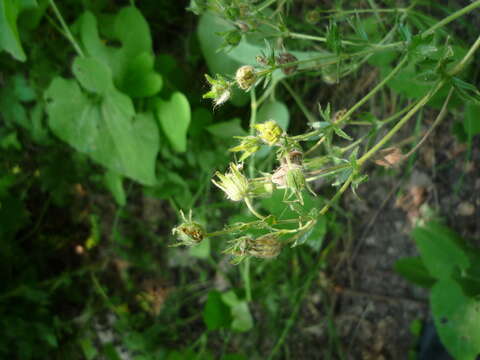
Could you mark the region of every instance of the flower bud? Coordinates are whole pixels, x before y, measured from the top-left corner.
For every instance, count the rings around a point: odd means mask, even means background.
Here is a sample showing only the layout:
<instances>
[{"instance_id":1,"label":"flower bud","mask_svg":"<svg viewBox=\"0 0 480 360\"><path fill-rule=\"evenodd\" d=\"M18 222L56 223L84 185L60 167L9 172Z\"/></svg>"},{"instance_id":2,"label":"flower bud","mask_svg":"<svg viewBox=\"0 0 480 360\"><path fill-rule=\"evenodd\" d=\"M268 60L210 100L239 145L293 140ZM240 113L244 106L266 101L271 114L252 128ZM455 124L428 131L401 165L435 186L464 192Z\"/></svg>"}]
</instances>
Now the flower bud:
<instances>
[{"instance_id":1,"label":"flower bud","mask_svg":"<svg viewBox=\"0 0 480 360\"><path fill-rule=\"evenodd\" d=\"M306 181L302 166L297 165L292 163L288 168L286 172L285 181L285 187L295 193L300 193L304 188L306 184Z\"/></svg>"},{"instance_id":2,"label":"flower bud","mask_svg":"<svg viewBox=\"0 0 480 360\"><path fill-rule=\"evenodd\" d=\"M271 196L272 193L274 189L274 187L272 183L268 181L262 180L264 181L252 181L251 185L251 189L250 191L251 195L255 196L256 197L266 197Z\"/></svg>"},{"instance_id":3,"label":"flower bud","mask_svg":"<svg viewBox=\"0 0 480 360\"><path fill-rule=\"evenodd\" d=\"M226 193L228 199L235 201L240 201L247 197L249 193L250 184L247 178L240 172L235 164L231 163L230 166L230 172L223 174L216 172L216 175L219 179L219 183L212 179L212 182L218 187Z\"/></svg>"},{"instance_id":4,"label":"flower bud","mask_svg":"<svg viewBox=\"0 0 480 360\"><path fill-rule=\"evenodd\" d=\"M255 83L257 79L257 76L254 67L249 65L246 65L241 67L237 70L235 78L238 85L241 89L246 90L250 89Z\"/></svg>"},{"instance_id":5,"label":"flower bud","mask_svg":"<svg viewBox=\"0 0 480 360\"><path fill-rule=\"evenodd\" d=\"M259 63L259 64L264 66L268 65L268 61L266 57L261 55L257 55L255 59L256 59L257 63Z\"/></svg>"},{"instance_id":6,"label":"flower bud","mask_svg":"<svg viewBox=\"0 0 480 360\"><path fill-rule=\"evenodd\" d=\"M279 141L281 136L283 132L282 128L273 120L269 120L263 123L254 125L255 129L257 129L259 138L266 143L271 146L275 144Z\"/></svg>"},{"instance_id":7,"label":"flower bud","mask_svg":"<svg viewBox=\"0 0 480 360\"><path fill-rule=\"evenodd\" d=\"M234 147L229 149L229 151L234 152L243 152L239 160L241 162L248 158L248 157L256 152L260 149L260 142L256 137L252 136L247 136L245 137L237 137L242 139L240 145L238 145Z\"/></svg>"},{"instance_id":8,"label":"flower bud","mask_svg":"<svg viewBox=\"0 0 480 360\"><path fill-rule=\"evenodd\" d=\"M299 60L292 54L287 52L279 54L276 58L277 62L277 64L281 65L296 62ZM298 68L298 65L294 64L293 65L284 67L282 67L282 72L286 75L290 75L294 73Z\"/></svg>"},{"instance_id":9,"label":"flower bud","mask_svg":"<svg viewBox=\"0 0 480 360\"><path fill-rule=\"evenodd\" d=\"M174 228L173 227L172 234L178 237L179 243L173 246L178 246L182 245L189 246L195 246L203 240L206 235L204 228L198 223L192 221L192 215L190 211L188 220L182 212L180 212L183 220L181 224Z\"/></svg>"},{"instance_id":10,"label":"flower bud","mask_svg":"<svg viewBox=\"0 0 480 360\"><path fill-rule=\"evenodd\" d=\"M232 84L221 76L217 75L215 79L206 74L205 75L206 79L211 86L211 90L202 96L205 98L211 98L216 106L220 105L226 102L231 96L231 86Z\"/></svg>"}]
</instances>

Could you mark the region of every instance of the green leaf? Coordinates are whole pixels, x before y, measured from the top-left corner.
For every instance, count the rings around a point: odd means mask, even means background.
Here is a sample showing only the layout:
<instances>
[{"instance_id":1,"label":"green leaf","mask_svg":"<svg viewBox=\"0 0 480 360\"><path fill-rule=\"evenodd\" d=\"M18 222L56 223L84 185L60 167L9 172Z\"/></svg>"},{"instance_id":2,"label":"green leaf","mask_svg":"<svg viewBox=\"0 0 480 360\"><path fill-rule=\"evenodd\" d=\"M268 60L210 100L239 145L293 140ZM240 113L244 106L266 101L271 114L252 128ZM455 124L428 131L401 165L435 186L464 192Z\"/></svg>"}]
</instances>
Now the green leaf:
<instances>
[{"instance_id":1,"label":"green leaf","mask_svg":"<svg viewBox=\"0 0 480 360\"><path fill-rule=\"evenodd\" d=\"M187 133L191 117L190 106L186 97L181 92L175 92L167 102L161 99L157 99L155 105L155 113L162 129L174 150L178 152L185 152L187 147Z\"/></svg>"},{"instance_id":2,"label":"green leaf","mask_svg":"<svg viewBox=\"0 0 480 360\"><path fill-rule=\"evenodd\" d=\"M5 149L9 149L9 148L18 150L22 150L22 146L17 137L17 131L13 131L5 135L1 134L0 137L0 148Z\"/></svg>"},{"instance_id":3,"label":"green leaf","mask_svg":"<svg viewBox=\"0 0 480 360\"><path fill-rule=\"evenodd\" d=\"M123 180L122 176L112 171L107 171L104 176L104 181L106 186L112 194L116 201L119 206L124 206L126 203L126 195L123 186Z\"/></svg>"},{"instance_id":4,"label":"green leaf","mask_svg":"<svg viewBox=\"0 0 480 360\"><path fill-rule=\"evenodd\" d=\"M96 17L90 11L83 14L79 22L81 39L88 55L104 63L111 69L115 85L123 92L133 97L145 97L154 95L161 90L163 81L161 75L154 71L154 57L152 51L152 41L148 24L139 10L134 7L126 7L119 11L114 20L113 31L111 40L115 40L121 42L121 48L108 47L98 33Z\"/></svg>"},{"instance_id":5,"label":"green leaf","mask_svg":"<svg viewBox=\"0 0 480 360\"><path fill-rule=\"evenodd\" d=\"M223 327L227 327L231 324L232 318L230 313L230 309L222 300L221 293L215 290L211 290L208 295L207 301L203 310L203 319L206 325L208 330L215 330Z\"/></svg>"},{"instance_id":6,"label":"green leaf","mask_svg":"<svg viewBox=\"0 0 480 360\"><path fill-rule=\"evenodd\" d=\"M469 102L466 104L465 109L464 120L463 124L465 131L468 135L473 136L480 134L480 105Z\"/></svg>"},{"instance_id":7,"label":"green leaf","mask_svg":"<svg viewBox=\"0 0 480 360\"><path fill-rule=\"evenodd\" d=\"M17 26L17 18L20 12L24 10L37 5L36 1L28 2L20 2L12 0L2 0L0 3L0 51L4 50L8 52L17 60L22 61L26 61L26 56L21 44Z\"/></svg>"},{"instance_id":8,"label":"green leaf","mask_svg":"<svg viewBox=\"0 0 480 360\"><path fill-rule=\"evenodd\" d=\"M102 63L93 59L83 59L77 58L74 63L74 71L83 87L94 92L89 94L85 93L75 80L68 80L58 77L53 80L45 95L48 102L47 111L49 116L48 123L53 133L79 151L88 155L95 161L120 174L129 177L146 185L151 185L156 182L155 171L155 161L159 147L158 130L153 117L149 114L135 114L130 98L116 90L113 85L110 70ZM91 72L107 82L103 84L92 78Z\"/></svg>"},{"instance_id":9,"label":"green leaf","mask_svg":"<svg viewBox=\"0 0 480 360\"><path fill-rule=\"evenodd\" d=\"M314 226L310 229L297 240L295 241L294 246L302 245L305 244L311 247L314 251L319 251L323 243L324 238L327 231L327 222L325 216L320 216Z\"/></svg>"},{"instance_id":10,"label":"green leaf","mask_svg":"<svg viewBox=\"0 0 480 360\"><path fill-rule=\"evenodd\" d=\"M241 125L241 119L235 118L228 121L217 123L206 127L206 130L213 135L222 138L232 139L235 136L244 136L248 135Z\"/></svg>"},{"instance_id":11,"label":"green leaf","mask_svg":"<svg viewBox=\"0 0 480 360\"><path fill-rule=\"evenodd\" d=\"M202 259L208 259L210 255L210 248L211 248L210 244L210 240L209 238L205 238L201 243L195 246L188 249L189 255Z\"/></svg>"},{"instance_id":12,"label":"green leaf","mask_svg":"<svg viewBox=\"0 0 480 360\"><path fill-rule=\"evenodd\" d=\"M454 270L458 267L465 270L470 264L469 259L465 252L465 249L459 236L446 227L436 222L431 222L422 227L417 227L413 230L412 235L417 245L424 264L431 276L438 279L449 278Z\"/></svg>"},{"instance_id":13,"label":"green leaf","mask_svg":"<svg viewBox=\"0 0 480 360\"><path fill-rule=\"evenodd\" d=\"M4 87L0 89L0 107L2 111L2 117L8 125L16 124L28 130L30 126L26 110L17 95L15 89L14 82L14 78L10 78L6 83Z\"/></svg>"},{"instance_id":14,"label":"green leaf","mask_svg":"<svg viewBox=\"0 0 480 360\"><path fill-rule=\"evenodd\" d=\"M480 301L465 296L461 288L456 282L451 279L446 278L439 281L434 285L431 292L430 301L436 328L443 343L449 352L455 359L462 360L474 360L480 352Z\"/></svg>"},{"instance_id":15,"label":"green leaf","mask_svg":"<svg viewBox=\"0 0 480 360\"><path fill-rule=\"evenodd\" d=\"M408 258L403 258L397 261L394 266L394 270L398 273L403 277L409 281L420 286L428 288L432 287L436 280L432 277L423 263L421 257L410 257Z\"/></svg>"},{"instance_id":16,"label":"green leaf","mask_svg":"<svg viewBox=\"0 0 480 360\"><path fill-rule=\"evenodd\" d=\"M127 68L124 76L121 80L118 88L122 89L131 96L136 98L152 96L161 90L163 83L161 75L153 71L154 61L154 55L147 52L144 52L139 55L130 62Z\"/></svg>"},{"instance_id":17,"label":"green leaf","mask_svg":"<svg viewBox=\"0 0 480 360\"><path fill-rule=\"evenodd\" d=\"M251 314L249 310L248 303L244 300L240 300L236 295L232 289L222 295L222 299L230 308L231 315L233 319L231 325L232 330L241 332L245 332L253 328L253 320Z\"/></svg>"},{"instance_id":18,"label":"green leaf","mask_svg":"<svg viewBox=\"0 0 480 360\"><path fill-rule=\"evenodd\" d=\"M476 254L474 248L469 254L472 264L467 270L463 271L457 271L454 275L454 280L458 282L462 288L465 294L472 297L476 297L480 295L480 255Z\"/></svg>"},{"instance_id":19,"label":"green leaf","mask_svg":"<svg viewBox=\"0 0 480 360\"><path fill-rule=\"evenodd\" d=\"M263 104L260 108L257 115L257 123L262 123L271 119L275 120L278 124L284 130L288 130L289 120L289 112L287 106L283 103L279 101L270 101Z\"/></svg>"},{"instance_id":20,"label":"green leaf","mask_svg":"<svg viewBox=\"0 0 480 360\"><path fill-rule=\"evenodd\" d=\"M213 120L212 111L205 108L196 108L192 114L192 120L191 124L189 128L189 134L193 136L197 136L201 134L208 125L212 123Z\"/></svg>"},{"instance_id":21,"label":"green leaf","mask_svg":"<svg viewBox=\"0 0 480 360\"><path fill-rule=\"evenodd\" d=\"M103 95L113 89L112 76L110 70L104 65L94 58L85 58L77 57L74 62L72 69L73 73L85 90Z\"/></svg>"},{"instance_id":22,"label":"green leaf","mask_svg":"<svg viewBox=\"0 0 480 360\"><path fill-rule=\"evenodd\" d=\"M83 338L79 340L79 342L81 347L84 355L87 360L92 360L97 357L98 353L97 349L89 338Z\"/></svg>"}]
</instances>

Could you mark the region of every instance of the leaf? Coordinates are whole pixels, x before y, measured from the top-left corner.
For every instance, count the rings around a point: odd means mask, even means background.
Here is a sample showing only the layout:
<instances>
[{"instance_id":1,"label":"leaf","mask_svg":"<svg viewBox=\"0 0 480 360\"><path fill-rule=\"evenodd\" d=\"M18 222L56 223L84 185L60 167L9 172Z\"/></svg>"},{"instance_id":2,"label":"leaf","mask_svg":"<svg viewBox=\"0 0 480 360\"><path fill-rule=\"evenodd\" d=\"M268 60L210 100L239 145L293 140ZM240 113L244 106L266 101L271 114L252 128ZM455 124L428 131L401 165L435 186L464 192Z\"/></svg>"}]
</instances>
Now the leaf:
<instances>
[{"instance_id":1,"label":"leaf","mask_svg":"<svg viewBox=\"0 0 480 360\"><path fill-rule=\"evenodd\" d=\"M197 136L201 134L204 130L206 126L212 123L213 117L211 111L205 108L196 108L192 114L192 120L191 124L189 128L189 134L193 136Z\"/></svg>"},{"instance_id":2,"label":"leaf","mask_svg":"<svg viewBox=\"0 0 480 360\"><path fill-rule=\"evenodd\" d=\"M161 99L157 99L155 105L155 113L162 129L174 150L178 152L185 152L187 147L187 133L191 118L190 107L188 100L181 92L175 92L167 102Z\"/></svg>"},{"instance_id":3,"label":"leaf","mask_svg":"<svg viewBox=\"0 0 480 360\"><path fill-rule=\"evenodd\" d=\"M208 259L210 255L210 249L211 247L209 238L205 238L205 239L201 241L201 243L193 247L190 247L188 250L189 255L195 257L202 259Z\"/></svg>"},{"instance_id":4,"label":"leaf","mask_svg":"<svg viewBox=\"0 0 480 360\"><path fill-rule=\"evenodd\" d=\"M423 287L428 288L432 287L436 280L436 279L432 277L423 263L421 257L410 257L408 258L403 258L397 261L394 266L394 270L407 280L415 284Z\"/></svg>"},{"instance_id":5,"label":"leaf","mask_svg":"<svg viewBox=\"0 0 480 360\"><path fill-rule=\"evenodd\" d=\"M22 61L26 61L26 56L21 44L17 26L17 18L22 10L37 6L36 1L28 2L20 2L12 0L2 0L0 3L0 51L4 50L8 52L17 60Z\"/></svg>"},{"instance_id":6,"label":"leaf","mask_svg":"<svg viewBox=\"0 0 480 360\"><path fill-rule=\"evenodd\" d=\"M480 105L479 105L470 102L466 104L465 109L464 120L463 124L465 131L468 135L473 136L480 134Z\"/></svg>"},{"instance_id":7,"label":"leaf","mask_svg":"<svg viewBox=\"0 0 480 360\"><path fill-rule=\"evenodd\" d=\"M474 360L480 352L480 301L465 296L461 288L456 282L451 279L446 278L439 281L432 288L430 299L435 325L439 334L440 338L450 354L456 359L461 360Z\"/></svg>"},{"instance_id":8,"label":"leaf","mask_svg":"<svg viewBox=\"0 0 480 360\"><path fill-rule=\"evenodd\" d=\"M235 293L231 290L221 295L222 299L230 308L231 315L233 319L231 325L232 330L235 330L241 332L245 332L253 328L253 320L249 310L248 303L244 300L239 300Z\"/></svg>"},{"instance_id":9,"label":"leaf","mask_svg":"<svg viewBox=\"0 0 480 360\"><path fill-rule=\"evenodd\" d=\"M112 171L107 171L104 176L104 181L107 188L111 192L119 206L125 206L126 202L126 195L123 186L123 180L122 176Z\"/></svg>"},{"instance_id":10,"label":"leaf","mask_svg":"<svg viewBox=\"0 0 480 360\"><path fill-rule=\"evenodd\" d=\"M83 88L91 90L91 94L85 93L75 80L68 80L58 77L54 79L45 94L47 102L48 123L53 133L79 151L88 155L95 161L120 174L129 177L146 185L151 185L156 182L155 171L155 161L159 146L158 131L153 118L150 114L135 114L130 98L116 90L113 85L110 70L103 63L91 58L84 59L78 58L74 61L74 72ZM91 74L95 74L107 83L102 83L94 79Z\"/></svg>"},{"instance_id":11,"label":"leaf","mask_svg":"<svg viewBox=\"0 0 480 360\"><path fill-rule=\"evenodd\" d=\"M422 227L417 227L413 230L412 235L417 245L424 264L431 276L438 279L449 278L454 270L458 267L461 269L466 269L470 263L463 246L461 238L445 226L435 222L431 222Z\"/></svg>"},{"instance_id":12,"label":"leaf","mask_svg":"<svg viewBox=\"0 0 480 360\"><path fill-rule=\"evenodd\" d=\"M283 102L277 101L270 101L263 104L260 108L257 115L257 123L262 123L271 119L275 120L278 124L283 130L287 130L289 122L289 112L287 106Z\"/></svg>"},{"instance_id":13,"label":"leaf","mask_svg":"<svg viewBox=\"0 0 480 360\"><path fill-rule=\"evenodd\" d=\"M124 76L119 83L119 88L122 89L131 96L136 98L152 96L161 90L163 83L161 75L153 71L154 61L154 55L147 52L144 52L139 55L130 62L127 68Z\"/></svg>"},{"instance_id":14,"label":"leaf","mask_svg":"<svg viewBox=\"0 0 480 360\"><path fill-rule=\"evenodd\" d=\"M221 293L215 290L211 290L208 295L207 301L203 310L202 316L208 330L215 330L223 327L227 327L231 324L232 318L230 312L230 308L222 301L222 297Z\"/></svg>"},{"instance_id":15,"label":"leaf","mask_svg":"<svg viewBox=\"0 0 480 360\"><path fill-rule=\"evenodd\" d=\"M13 82L13 77L7 81L5 85L0 91L0 107L2 111L2 117L5 121L6 124L11 125L15 124L20 126L28 130L30 126L26 110L17 95L15 89Z\"/></svg>"},{"instance_id":16,"label":"leaf","mask_svg":"<svg viewBox=\"0 0 480 360\"><path fill-rule=\"evenodd\" d=\"M88 55L102 62L111 69L115 85L123 92L133 97L146 97L154 95L161 90L163 81L161 75L154 70L154 57L152 51L152 41L148 24L139 10L134 7L126 7L119 11L114 20L112 38L109 40L115 40L121 42L121 48L108 47L98 33L96 17L90 12L84 13L80 19L80 33L82 42Z\"/></svg>"},{"instance_id":17,"label":"leaf","mask_svg":"<svg viewBox=\"0 0 480 360\"><path fill-rule=\"evenodd\" d=\"M103 95L113 88L111 77L112 76L110 70L93 58L83 58L77 57L74 62L72 69L73 74L86 90Z\"/></svg>"},{"instance_id":18,"label":"leaf","mask_svg":"<svg viewBox=\"0 0 480 360\"><path fill-rule=\"evenodd\" d=\"M314 251L319 251L323 243L324 238L327 231L327 222L325 216L320 216L314 226L305 233L299 238L295 242L291 247L305 244L311 247Z\"/></svg>"},{"instance_id":19,"label":"leaf","mask_svg":"<svg viewBox=\"0 0 480 360\"><path fill-rule=\"evenodd\" d=\"M249 134L242 128L241 123L241 119L235 118L228 121L213 124L206 127L206 130L213 135L222 138L232 139L235 136L245 136Z\"/></svg>"},{"instance_id":20,"label":"leaf","mask_svg":"<svg viewBox=\"0 0 480 360\"><path fill-rule=\"evenodd\" d=\"M283 202L285 198L285 190L281 189L276 189L270 197L262 199L261 202L262 207L269 213L273 215L279 219L289 219L298 217L298 214L291 209L288 205ZM304 202L302 207L302 211L306 214L318 205L318 198L313 198L309 193L305 191L302 195Z\"/></svg>"},{"instance_id":21,"label":"leaf","mask_svg":"<svg viewBox=\"0 0 480 360\"><path fill-rule=\"evenodd\" d=\"M97 349L89 338L83 338L79 340L79 342L81 347L84 355L87 360L92 360L97 357L98 353Z\"/></svg>"}]
</instances>

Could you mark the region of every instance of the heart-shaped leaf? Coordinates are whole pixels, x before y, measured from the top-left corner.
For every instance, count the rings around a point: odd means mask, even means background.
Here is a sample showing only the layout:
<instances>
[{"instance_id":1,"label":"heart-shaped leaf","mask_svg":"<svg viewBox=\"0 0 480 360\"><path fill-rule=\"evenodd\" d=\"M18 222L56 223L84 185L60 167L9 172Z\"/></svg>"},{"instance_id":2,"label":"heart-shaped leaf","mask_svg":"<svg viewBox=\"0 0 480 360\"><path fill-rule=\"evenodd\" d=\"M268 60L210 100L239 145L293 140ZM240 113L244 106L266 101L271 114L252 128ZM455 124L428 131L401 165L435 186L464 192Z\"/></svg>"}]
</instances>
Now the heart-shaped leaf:
<instances>
[{"instance_id":1,"label":"heart-shaped leaf","mask_svg":"<svg viewBox=\"0 0 480 360\"><path fill-rule=\"evenodd\" d=\"M154 57L152 53L152 42L148 24L139 10L134 7L123 8L115 17L113 38L108 40L118 41L122 44L118 49L107 45L100 37L95 16L89 12L84 13L79 21L81 38L87 54L106 64L112 71L115 84L121 91L133 97L147 97L158 93L162 87L162 76L154 71Z\"/></svg>"},{"instance_id":2,"label":"heart-shaped leaf","mask_svg":"<svg viewBox=\"0 0 480 360\"><path fill-rule=\"evenodd\" d=\"M168 101L157 99L155 105L155 109L157 117L162 129L175 151L180 152L185 152L187 147L187 133L191 118L191 114L189 102L183 94L179 92L175 92Z\"/></svg>"},{"instance_id":3,"label":"heart-shaped leaf","mask_svg":"<svg viewBox=\"0 0 480 360\"><path fill-rule=\"evenodd\" d=\"M130 98L115 89L110 70L104 63L92 58L77 58L74 63L73 70L79 82L88 93L83 90L75 80L69 80L59 77L55 78L46 92L46 98L49 102L47 109L49 117L48 122L53 133L79 151L88 155L95 161L120 174L131 178L147 185L151 185L156 182L155 171L155 161L159 148L158 129L151 114L142 114L136 115Z\"/></svg>"}]
</instances>

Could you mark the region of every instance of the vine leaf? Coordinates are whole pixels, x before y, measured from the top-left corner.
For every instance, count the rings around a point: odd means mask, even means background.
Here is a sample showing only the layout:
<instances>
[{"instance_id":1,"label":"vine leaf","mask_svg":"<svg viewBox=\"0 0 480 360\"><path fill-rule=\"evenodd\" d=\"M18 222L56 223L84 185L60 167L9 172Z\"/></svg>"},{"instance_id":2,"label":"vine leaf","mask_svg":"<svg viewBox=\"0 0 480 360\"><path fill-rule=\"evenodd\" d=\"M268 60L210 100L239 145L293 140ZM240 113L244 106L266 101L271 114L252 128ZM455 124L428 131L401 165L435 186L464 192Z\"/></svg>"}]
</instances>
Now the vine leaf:
<instances>
[{"instance_id":1,"label":"vine leaf","mask_svg":"<svg viewBox=\"0 0 480 360\"><path fill-rule=\"evenodd\" d=\"M53 133L78 151L85 154L114 172L138 181L146 185L152 185L156 182L155 171L155 161L159 148L158 128L151 114L136 114L130 98L117 90L114 86L111 71L104 63L92 58L76 58L73 67L73 71L78 81L56 77L52 82L45 95L48 102L47 111L49 116L48 123Z\"/></svg>"},{"instance_id":2,"label":"vine leaf","mask_svg":"<svg viewBox=\"0 0 480 360\"><path fill-rule=\"evenodd\" d=\"M187 147L187 133L191 118L191 112L189 103L185 95L179 92L174 92L168 101L157 99L155 105L155 112L161 127L167 138L176 152L185 152Z\"/></svg>"},{"instance_id":3,"label":"vine leaf","mask_svg":"<svg viewBox=\"0 0 480 360\"><path fill-rule=\"evenodd\" d=\"M21 1L7 0L2 0L0 3L0 51L4 50L11 54L16 60L22 61L26 61L26 56L21 44L17 26L17 19L19 14L24 10L36 7L37 5L36 0Z\"/></svg>"},{"instance_id":4,"label":"vine leaf","mask_svg":"<svg viewBox=\"0 0 480 360\"><path fill-rule=\"evenodd\" d=\"M119 11L114 20L113 30L108 40L119 41L122 45L118 48L106 45L104 39L101 39L97 28L97 22L95 16L89 12L84 13L80 19L80 33L82 42L88 55L102 62L111 69L114 82L118 89L132 97L137 98L152 96L161 90L163 83L162 77L154 69L154 60L151 36L148 24L139 10L133 7L126 7Z\"/></svg>"}]
</instances>

